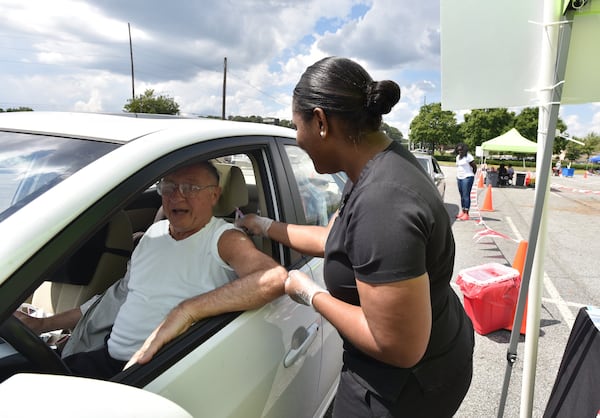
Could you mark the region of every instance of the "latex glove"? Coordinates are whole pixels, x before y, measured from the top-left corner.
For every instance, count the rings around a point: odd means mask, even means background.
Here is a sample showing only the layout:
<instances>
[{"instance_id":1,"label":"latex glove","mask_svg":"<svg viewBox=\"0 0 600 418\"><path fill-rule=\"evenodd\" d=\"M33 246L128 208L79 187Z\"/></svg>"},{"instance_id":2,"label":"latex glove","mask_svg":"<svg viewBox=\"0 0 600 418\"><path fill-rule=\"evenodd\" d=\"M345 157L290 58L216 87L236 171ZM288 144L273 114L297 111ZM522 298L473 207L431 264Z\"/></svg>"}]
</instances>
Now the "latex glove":
<instances>
[{"instance_id":1,"label":"latex glove","mask_svg":"<svg viewBox=\"0 0 600 418\"><path fill-rule=\"evenodd\" d=\"M321 287L316 283L306 274L298 270L291 270L284 284L286 293L295 301L308 306L312 306L313 297L318 293L329 293L327 290Z\"/></svg>"},{"instance_id":2,"label":"latex glove","mask_svg":"<svg viewBox=\"0 0 600 418\"><path fill-rule=\"evenodd\" d=\"M242 217L236 217L235 226L245 229L249 233L253 235L261 235L268 238L268 230L273 222L271 218L263 217L253 214L247 214Z\"/></svg>"}]
</instances>

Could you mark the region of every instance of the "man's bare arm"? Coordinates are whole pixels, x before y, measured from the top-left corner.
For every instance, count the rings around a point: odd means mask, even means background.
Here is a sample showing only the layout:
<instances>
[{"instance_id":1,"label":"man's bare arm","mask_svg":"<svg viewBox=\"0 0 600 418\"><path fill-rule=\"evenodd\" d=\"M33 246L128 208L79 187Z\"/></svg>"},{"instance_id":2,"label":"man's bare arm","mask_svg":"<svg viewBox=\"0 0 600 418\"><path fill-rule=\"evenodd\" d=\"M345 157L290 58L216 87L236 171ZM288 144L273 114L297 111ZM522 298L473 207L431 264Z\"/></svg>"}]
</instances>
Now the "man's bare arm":
<instances>
[{"instance_id":1,"label":"man's bare arm","mask_svg":"<svg viewBox=\"0 0 600 418\"><path fill-rule=\"evenodd\" d=\"M214 290L183 301L172 310L146 341L142 347L132 358L126 367L137 362L142 364L148 362L161 347L184 332L194 323L202 319L228 312L242 311L258 308L284 294L284 282L287 277L287 271L270 257L256 249L251 240L244 234L236 230L229 230L222 234L218 244L220 257L229 264L240 278Z\"/></svg>"},{"instance_id":2,"label":"man's bare arm","mask_svg":"<svg viewBox=\"0 0 600 418\"><path fill-rule=\"evenodd\" d=\"M14 314L17 318L33 331L38 334L51 331L63 329L73 329L81 318L82 313L79 307L51 316L42 318L33 317L17 310Z\"/></svg>"}]
</instances>

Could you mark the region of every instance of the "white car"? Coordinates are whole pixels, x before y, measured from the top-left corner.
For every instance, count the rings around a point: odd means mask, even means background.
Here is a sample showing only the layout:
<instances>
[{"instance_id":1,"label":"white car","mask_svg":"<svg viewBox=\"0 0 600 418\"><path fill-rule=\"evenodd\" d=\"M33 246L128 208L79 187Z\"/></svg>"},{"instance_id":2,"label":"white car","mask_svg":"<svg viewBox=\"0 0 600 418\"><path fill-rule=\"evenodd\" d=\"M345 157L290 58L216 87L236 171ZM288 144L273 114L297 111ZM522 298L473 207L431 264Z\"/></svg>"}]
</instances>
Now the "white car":
<instances>
[{"instance_id":1,"label":"white car","mask_svg":"<svg viewBox=\"0 0 600 418\"><path fill-rule=\"evenodd\" d=\"M210 159L221 172L223 193L214 214L232 222L236 206L246 213L252 212L287 222L325 224L339 204L345 176L317 175L308 156L296 145L294 130L268 125L201 119L189 119L129 114L114 115L48 112L16 112L0 114L0 334L0 380L9 379L0 385L0 405L9 400L3 388L15 373L25 372L69 374L59 357L41 340L11 314L25 302L49 313L70 309L100 291L122 275L133 245L133 232L142 233L153 221L161 202L153 185L168 171L197 159ZM323 416L334 396L341 367L342 343L337 331L313 309L296 303L284 296L257 310L230 313L201 321L160 351L148 365L131 367L111 380L163 396L195 417L300 417ZM289 269L301 269L323 286L323 259L302 255L270 240L254 238L256 246ZM70 406L68 392L58 398L46 412L62 414ZM90 405L112 402L97 392L86 393ZM19 399L36 395L25 391ZM62 388L51 387L59 396ZM23 401L24 414L29 406ZM35 380L34 375L20 375Z\"/></svg>"},{"instance_id":2,"label":"white car","mask_svg":"<svg viewBox=\"0 0 600 418\"><path fill-rule=\"evenodd\" d=\"M436 186L443 200L445 195L446 183L445 176L437 160L432 156L428 154L417 152L413 152L413 154L417 159L421 165L429 175Z\"/></svg>"}]
</instances>

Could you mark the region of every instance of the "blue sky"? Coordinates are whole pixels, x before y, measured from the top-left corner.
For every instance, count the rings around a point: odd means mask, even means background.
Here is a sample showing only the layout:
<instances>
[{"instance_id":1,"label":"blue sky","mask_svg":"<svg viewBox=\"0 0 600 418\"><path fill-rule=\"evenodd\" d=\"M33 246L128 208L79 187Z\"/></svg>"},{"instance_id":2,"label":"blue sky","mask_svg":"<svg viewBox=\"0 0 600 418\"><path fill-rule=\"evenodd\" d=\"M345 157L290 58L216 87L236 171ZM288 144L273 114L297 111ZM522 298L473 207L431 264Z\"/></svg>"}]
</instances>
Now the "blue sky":
<instances>
[{"instance_id":1,"label":"blue sky","mask_svg":"<svg viewBox=\"0 0 600 418\"><path fill-rule=\"evenodd\" d=\"M127 23L131 24L136 95L149 88L176 99L183 114L198 115L220 115L222 102L223 58L228 60L226 115L258 115L291 119L291 91L304 69L317 60L328 55L346 56L360 62L375 79L392 79L402 87L402 100L384 120L408 136L410 123L423 104L441 101L439 1L373 0L215 0L167 2L155 0L53 0L0 0L0 96L0 108L28 106L35 110L120 112L131 95L131 72ZM564 106L560 114L572 135L583 136L592 131L600 134L600 105L592 104L583 106ZM464 112L457 112L459 122Z\"/></svg>"}]
</instances>

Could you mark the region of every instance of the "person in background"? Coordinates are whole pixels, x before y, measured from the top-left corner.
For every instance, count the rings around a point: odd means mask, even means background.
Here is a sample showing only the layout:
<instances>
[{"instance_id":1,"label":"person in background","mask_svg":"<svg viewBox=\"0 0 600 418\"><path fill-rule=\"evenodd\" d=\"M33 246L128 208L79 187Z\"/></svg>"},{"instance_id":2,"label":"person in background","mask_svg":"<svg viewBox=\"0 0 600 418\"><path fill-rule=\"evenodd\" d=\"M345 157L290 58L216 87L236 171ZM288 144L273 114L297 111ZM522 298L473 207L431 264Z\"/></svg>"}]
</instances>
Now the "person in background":
<instances>
[{"instance_id":1,"label":"person in background","mask_svg":"<svg viewBox=\"0 0 600 418\"><path fill-rule=\"evenodd\" d=\"M553 174L556 176L560 176L561 172L561 161L559 160L558 159L553 168Z\"/></svg>"},{"instance_id":2,"label":"person in background","mask_svg":"<svg viewBox=\"0 0 600 418\"><path fill-rule=\"evenodd\" d=\"M458 188L461 200L461 209L456 218L459 220L469 220L469 214L471 199L471 191L474 180L474 176L477 170L477 167L474 161L474 157L468 152L468 148L465 143L460 143L455 146L457 173L457 180Z\"/></svg>"},{"instance_id":3,"label":"person in background","mask_svg":"<svg viewBox=\"0 0 600 418\"><path fill-rule=\"evenodd\" d=\"M294 90L292 106L294 123L297 127L297 144L310 155L317 173L345 172L348 177L339 209L326 226L288 224L255 215L247 215L236 223L253 234L260 234L306 254L324 257L324 277L328 289L323 289L300 271L292 269L285 284L285 292L296 302L311 306L337 328L344 341L343 366L333 409L333 418L366 417L452 417L462 402L471 382L474 335L472 325L450 283L453 273L455 246L450 220L438 191L413 155L381 131L382 115L389 113L400 97L400 89L394 81L374 81L360 65L348 58L330 57L316 62L305 71Z\"/></svg>"},{"instance_id":4,"label":"person in background","mask_svg":"<svg viewBox=\"0 0 600 418\"><path fill-rule=\"evenodd\" d=\"M514 176L514 169L511 164L508 164L507 166L507 170L508 180L510 184L514 184L513 180Z\"/></svg>"},{"instance_id":5,"label":"person in background","mask_svg":"<svg viewBox=\"0 0 600 418\"><path fill-rule=\"evenodd\" d=\"M499 166L498 173L498 185L501 186L507 186L509 181L508 171L504 164L500 164Z\"/></svg>"}]
</instances>

